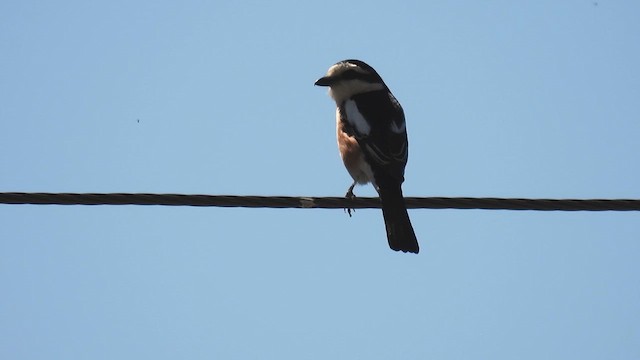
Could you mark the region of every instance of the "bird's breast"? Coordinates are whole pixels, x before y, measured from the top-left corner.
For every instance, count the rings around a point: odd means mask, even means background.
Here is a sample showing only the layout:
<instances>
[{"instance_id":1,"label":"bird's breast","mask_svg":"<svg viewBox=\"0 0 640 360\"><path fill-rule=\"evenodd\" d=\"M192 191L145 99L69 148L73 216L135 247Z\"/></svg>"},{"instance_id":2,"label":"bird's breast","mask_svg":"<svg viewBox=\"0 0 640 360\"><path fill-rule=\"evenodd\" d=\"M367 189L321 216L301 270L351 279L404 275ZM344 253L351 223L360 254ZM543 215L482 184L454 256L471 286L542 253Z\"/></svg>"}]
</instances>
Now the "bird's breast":
<instances>
[{"instance_id":1,"label":"bird's breast","mask_svg":"<svg viewBox=\"0 0 640 360\"><path fill-rule=\"evenodd\" d=\"M345 131L345 127L350 126L341 112L340 108L338 108L336 116L337 120L336 123L337 141L340 154L344 164L351 177L358 183L365 184L373 181L373 173L371 168L366 161L363 153L355 137L351 136Z\"/></svg>"}]
</instances>

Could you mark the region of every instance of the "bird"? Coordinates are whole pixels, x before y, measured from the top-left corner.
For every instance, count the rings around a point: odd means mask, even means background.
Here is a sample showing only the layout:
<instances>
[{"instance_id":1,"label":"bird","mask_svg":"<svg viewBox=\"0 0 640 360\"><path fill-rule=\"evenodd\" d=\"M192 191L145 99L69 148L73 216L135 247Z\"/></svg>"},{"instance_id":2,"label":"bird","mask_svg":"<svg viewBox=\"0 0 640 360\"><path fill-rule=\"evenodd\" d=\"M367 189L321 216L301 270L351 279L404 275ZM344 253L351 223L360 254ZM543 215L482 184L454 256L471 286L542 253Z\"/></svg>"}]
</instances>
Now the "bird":
<instances>
[{"instance_id":1,"label":"bird","mask_svg":"<svg viewBox=\"0 0 640 360\"><path fill-rule=\"evenodd\" d=\"M389 245L392 250L413 253L419 253L419 245L408 214L401 187L408 158L408 142L403 108L375 69L361 60L347 59L336 63L329 68L326 75L314 82L316 86L329 87L329 94L336 104L336 127L338 148L344 164L353 181L345 196L350 199L355 197L353 190L356 184L372 184L378 193L382 204L382 211Z\"/></svg>"}]
</instances>

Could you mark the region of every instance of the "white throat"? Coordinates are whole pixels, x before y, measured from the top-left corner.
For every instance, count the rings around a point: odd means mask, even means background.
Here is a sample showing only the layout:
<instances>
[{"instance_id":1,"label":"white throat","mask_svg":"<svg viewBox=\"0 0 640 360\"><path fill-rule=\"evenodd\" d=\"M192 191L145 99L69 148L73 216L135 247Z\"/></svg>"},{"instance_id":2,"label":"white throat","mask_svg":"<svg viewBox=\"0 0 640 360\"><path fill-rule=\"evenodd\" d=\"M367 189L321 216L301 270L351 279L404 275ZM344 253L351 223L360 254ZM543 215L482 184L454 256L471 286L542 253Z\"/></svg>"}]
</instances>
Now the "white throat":
<instances>
[{"instance_id":1,"label":"white throat","mask_svg":"<svg viewBox=\"0 0 640 360\"><path fill-rule=\"evenodd\" d=\"M339 82L331 86L329 91L329 95L339 104L355 95L372 91L380 90L384 89L384 85L381 83L371 83L360 80L351 80Z\"/></svg>"}]
</instances>

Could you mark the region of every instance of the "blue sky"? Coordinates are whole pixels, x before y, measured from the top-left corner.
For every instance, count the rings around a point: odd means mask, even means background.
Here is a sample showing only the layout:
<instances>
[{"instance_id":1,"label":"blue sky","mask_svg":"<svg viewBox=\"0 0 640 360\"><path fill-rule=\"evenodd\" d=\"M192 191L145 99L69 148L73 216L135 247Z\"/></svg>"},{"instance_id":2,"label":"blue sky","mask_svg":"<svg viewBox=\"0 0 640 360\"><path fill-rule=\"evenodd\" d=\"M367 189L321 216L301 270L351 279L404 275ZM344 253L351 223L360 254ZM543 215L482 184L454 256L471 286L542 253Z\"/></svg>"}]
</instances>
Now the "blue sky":
<instances>
[{"instance_id":1,"label":"blue sky","mask_svg":"<svg viewBox=\"0 0 640 360\"><path fill-rule=\"evenodd\" d=\"M352 1L292 2L55 2L7 1L0 4L0 191L53 192L132 192L247 195L342 196L351 182L339 159L335 143L334 106L325 89L312 85L333 63L346 58L360 58L375 67L404 106L411 146L404 190L406 196L474 196L572 198L640 198L638 156L640 149L640 3L633 1L542 1L364 2ZM388 249L380 210L358 210L351 219L340 210L291 210L118 206L0 206L0 359L257 359L567 359L640 359L640 214L619 212L589 213L452 210L410 210L410 215L422 248L419 256L397 253ZM357 187L356 195L375 196L372 187Z\"/></svg>"}]
</instances>

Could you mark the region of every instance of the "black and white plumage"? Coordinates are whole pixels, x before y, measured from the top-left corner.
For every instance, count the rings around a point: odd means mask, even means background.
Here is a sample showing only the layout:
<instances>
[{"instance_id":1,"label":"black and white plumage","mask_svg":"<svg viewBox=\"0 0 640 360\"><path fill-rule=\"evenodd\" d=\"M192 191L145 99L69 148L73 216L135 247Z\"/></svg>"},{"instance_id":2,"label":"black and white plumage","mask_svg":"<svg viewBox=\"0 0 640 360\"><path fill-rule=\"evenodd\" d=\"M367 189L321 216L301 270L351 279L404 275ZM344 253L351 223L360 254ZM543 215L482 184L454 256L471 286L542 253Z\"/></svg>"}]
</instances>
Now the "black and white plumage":
<instances>
[{"instance_id":1,"label":"black and white plumage","mask_svg":"<svg viewBox=\"0 0 640 360\"><path fill-rule=\"evenodd\" d=\"M383 214L389 245L393 250L406 252L419 253L418 242L409 218L402 192L401 186L404 180L404 172L408 157L408 143L403 109L377 72L370 65L358 60L344 60L331 66L326 75L316 81L314 85L330 87L330 96L335 100L337 107L337 137L339 150L346 168L354 180L347 193L346 197L353 197L353 189L356 184L372 183L381 198Z\"/></svg>"}]
</instances>

